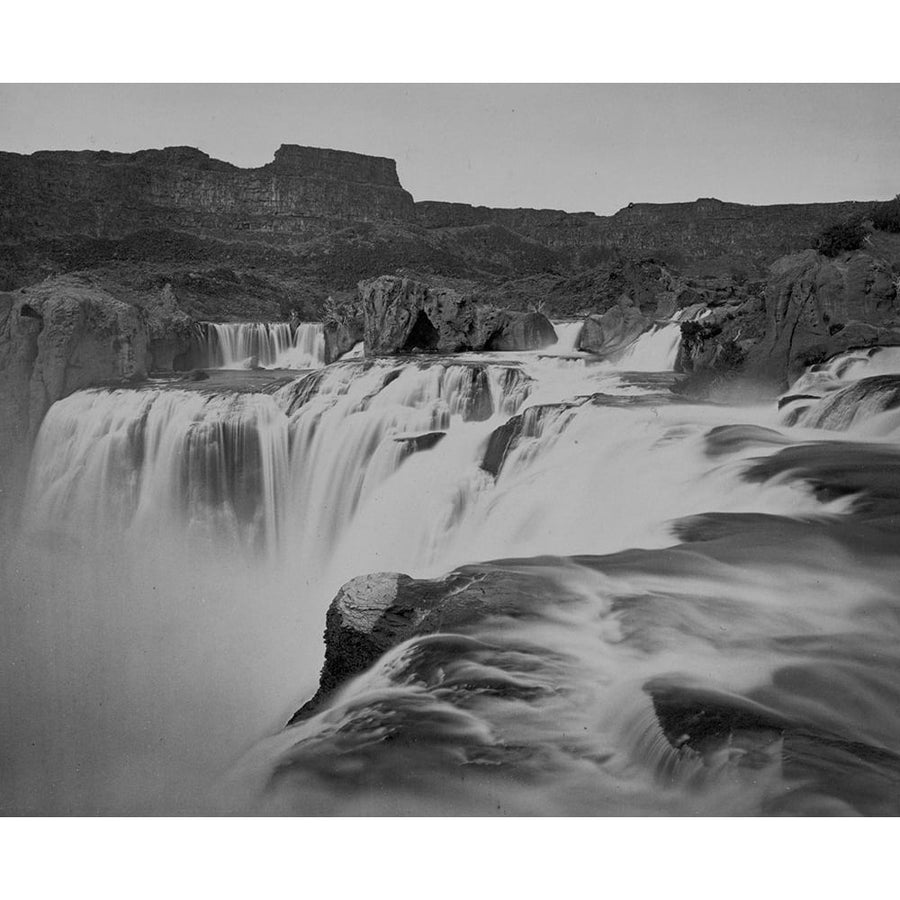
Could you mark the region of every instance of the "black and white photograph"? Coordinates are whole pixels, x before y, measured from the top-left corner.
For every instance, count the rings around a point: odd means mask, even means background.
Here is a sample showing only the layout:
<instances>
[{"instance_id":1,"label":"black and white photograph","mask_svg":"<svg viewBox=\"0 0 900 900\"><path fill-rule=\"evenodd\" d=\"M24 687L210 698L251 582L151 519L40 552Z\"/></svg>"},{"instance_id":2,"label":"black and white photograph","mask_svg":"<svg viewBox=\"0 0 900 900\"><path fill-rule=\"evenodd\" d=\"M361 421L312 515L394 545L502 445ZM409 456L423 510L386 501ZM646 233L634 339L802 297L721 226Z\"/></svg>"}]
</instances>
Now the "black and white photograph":
<instances>
[{"instance_id":1,"label":"black and white photograph","mask_svg":"<svg viewBox=\"0 0 900 900\"><path fill-rule=\"evenodd\" d=\"M0 812L5 817L892 817L900 814L900 85L893 83L117 83L0 84Z\"/></svg>"}]
</instances>

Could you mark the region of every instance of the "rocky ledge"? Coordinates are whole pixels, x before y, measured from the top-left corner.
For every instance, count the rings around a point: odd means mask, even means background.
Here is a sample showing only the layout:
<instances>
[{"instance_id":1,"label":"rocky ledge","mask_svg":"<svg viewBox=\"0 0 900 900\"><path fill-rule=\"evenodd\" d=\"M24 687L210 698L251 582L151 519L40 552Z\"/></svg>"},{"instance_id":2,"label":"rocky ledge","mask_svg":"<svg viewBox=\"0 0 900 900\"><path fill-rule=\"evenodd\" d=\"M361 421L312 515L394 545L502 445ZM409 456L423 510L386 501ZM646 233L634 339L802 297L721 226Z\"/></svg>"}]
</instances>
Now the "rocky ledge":
<instances>
[{"instance_id":1,"label":"rocky ledge","mask_svg":"<svg viewBox=\"0 0 900 900\"><path fill-rule=\"evenodd\" d=\"M408 353L451 353L465 351L542 350L558 341L551 322L540 313L511 311L475 301L470 297L450 288L436 286L406 277L384 276L360 284L359 291L365 318L365 354L374 356Z\"/></svg>"},{"instance_id":2,"label":"rocky ledge","mask_svg":"<svg viewBox=\"0 0 900 900\"><path fill-rule=\"evenodd\" d=\"M751 382L770 395L784 390L808 366L823 361L845 350L870 346L900 344L900 280L896 265L900 249L896 235L880 235L880 245L828 257L811 249L784 257L772 263L767 280L754 295L709 305L709 313L701 322L686 322L682 327L683 339L677 369L689 376L680 387L686 394L721 397L737 382Z\"/></svg>"},{"instance_id":3,"label":"rocky ledge","mask_svg":"<svg viewBox=\"0 0 900 900\"><path fill-rule=\"evenodd\" d=\"M0 459L4 460L0 476L0 490L7 501L14 486L21 483L22 468L45 412L52 403L82 388L117 381L126 383L143 378L152 370L170 371L190 346L192 320L176 304L170 287L138 297L99 286L86 277L66 275L12 293L0 294Z\"/></svg>"},{"instance_id":4,"label":"rocky ledge","mask_svg":"<svg viewBox=\"0 0 900 900\"><path fill-rule=\"evenodd\" d=\"M553 587L543 581L539 560L519 561L515 564L489 563L462 567L444 578L431 581L417 580L400 573L375 573L354 578L343 586L333 600L326 615L325 660L317 693L293 715L288 725L296 724L313 714L347 681L370 667L388 651L411 638L441 632L461 633L492 615L520 618L546 604L547 591Z\"/></svg>"}]
</instances>

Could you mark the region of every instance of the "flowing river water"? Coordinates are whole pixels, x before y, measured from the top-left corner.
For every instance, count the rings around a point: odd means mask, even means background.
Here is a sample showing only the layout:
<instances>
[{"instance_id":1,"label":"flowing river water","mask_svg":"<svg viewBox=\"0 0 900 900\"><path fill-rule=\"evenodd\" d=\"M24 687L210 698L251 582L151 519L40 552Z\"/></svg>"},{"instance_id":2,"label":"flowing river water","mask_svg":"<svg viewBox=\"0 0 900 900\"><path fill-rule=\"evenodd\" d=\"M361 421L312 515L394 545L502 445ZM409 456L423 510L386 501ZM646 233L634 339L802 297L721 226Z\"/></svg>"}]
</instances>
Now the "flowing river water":
<instances>
[{"instance_id":1,"label":"flowing river water","mask_svg":"<svg viewBox=\"0 0 900 900\"><path fill-rule=\"evenodd\" d=\"M4 561L0 720L0 805L6 813L582 814L896 814L900 809L900 616L897 529L900 415L889 377L900 370L897 351L850 354L803 376L784 402L737 407L685 402L670 392L680 326L660 325L611 361L576 354L577 324L560 325L556 352L344 360L325 367L315 347L286 346L263 359L261 339L227 350L220 334L213 365L241 367L246 358L303 371L260 373L260 378L79 391L49 409L34 450L20 535ZM326 609L342 583L368 572L398 572L428 580L485 560L493 583L507 584L521 600L456 632L414 638L395 648L298 725L283 727L318 684ZM492 432L518 415L521 426L500 463L485 464Z\"/></svg>"}]
</instances>

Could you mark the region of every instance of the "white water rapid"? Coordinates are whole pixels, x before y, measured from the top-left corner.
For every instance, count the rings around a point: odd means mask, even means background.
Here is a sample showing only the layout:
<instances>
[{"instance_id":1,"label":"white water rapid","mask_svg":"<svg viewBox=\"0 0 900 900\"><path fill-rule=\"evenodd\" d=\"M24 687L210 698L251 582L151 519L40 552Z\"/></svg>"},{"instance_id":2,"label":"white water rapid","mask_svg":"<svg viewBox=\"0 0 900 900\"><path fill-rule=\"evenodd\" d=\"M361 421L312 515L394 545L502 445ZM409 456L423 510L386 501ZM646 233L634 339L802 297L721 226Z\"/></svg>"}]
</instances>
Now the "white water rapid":
<instances>
[{"instance_id":1,"label":"white water rapid","mask_svg":"<svg viewBox=\"0 0 900 900\"><path fill-rule=\"evenodd\" d=\"M506 353L396 360L352 358L249 390L179 384L79 391L49 409L34 450L21 535L2 572L5 607L0 785L5 811L53 813L216 812L319 813L640 813L879 812L891 807L894 754L900 750L897 559L885 527L887 437L867 437L857 421L842 432L787 422L774 403L744 408L685 403L669 391L679 340L678 322L653 328L613 362ZM439 580L459 566L513 558L477 576L512 591L512 606L442 635L415 638L390 651L299 726L282 727L317 687L328 602L349 578L378 571ZM281 369L292 347L260 353L262 330L217 343L223 367L254 355ZM700 700L729 728L679 736ZM837 462L850 452L872 476L846 485ZM577 346L575 322L561 334L559 352Z\"/></svg>"}]
</instances>

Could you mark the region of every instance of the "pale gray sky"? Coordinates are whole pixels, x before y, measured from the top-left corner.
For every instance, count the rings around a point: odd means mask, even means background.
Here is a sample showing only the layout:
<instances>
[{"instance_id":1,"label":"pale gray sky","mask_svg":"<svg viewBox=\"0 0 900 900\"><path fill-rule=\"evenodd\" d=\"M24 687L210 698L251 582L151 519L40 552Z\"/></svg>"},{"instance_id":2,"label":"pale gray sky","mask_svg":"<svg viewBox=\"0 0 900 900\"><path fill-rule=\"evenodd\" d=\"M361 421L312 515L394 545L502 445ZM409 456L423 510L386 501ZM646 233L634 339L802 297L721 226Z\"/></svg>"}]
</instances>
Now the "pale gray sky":
<instances>
[{"instance_id":1,"label":"pale gray sky","mask_svg":"<svg viewBox=\"0 0 900 900\"><path fill-rule=\"evenodd\" d=\"M402 183L418 200L437 199L497 206L549 207L610 213L634 201L672 202L711 196L744 203L800 202L890 198L900 191L900 84L880 85L103 85L0 85L0 149L25 153L40 149L105 149L123 151L172 145L193 145L216 157L245 167L265 164L281 142L328 147L396 158Z\"/></svg>"}]
</instances>

